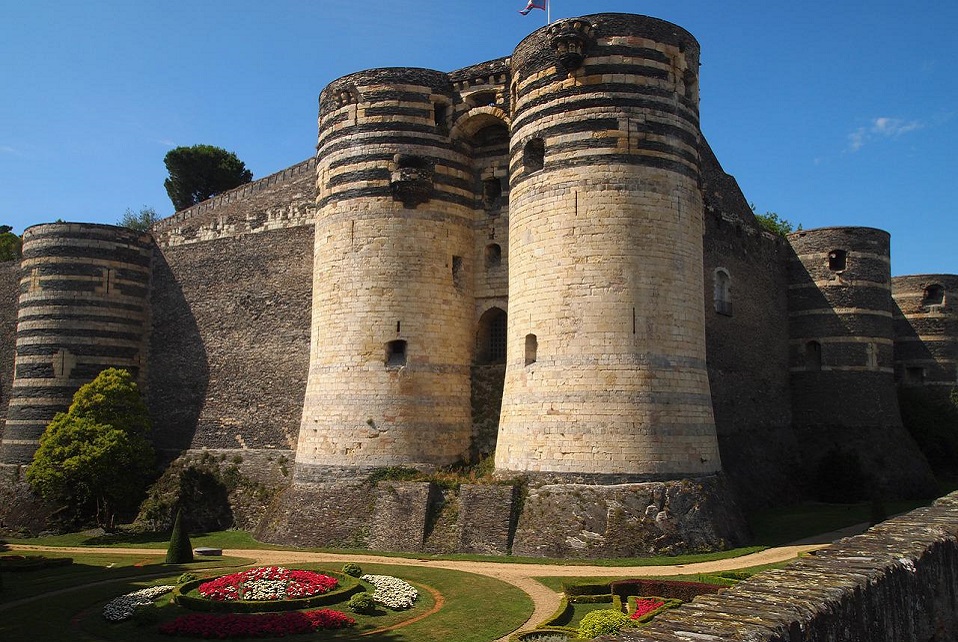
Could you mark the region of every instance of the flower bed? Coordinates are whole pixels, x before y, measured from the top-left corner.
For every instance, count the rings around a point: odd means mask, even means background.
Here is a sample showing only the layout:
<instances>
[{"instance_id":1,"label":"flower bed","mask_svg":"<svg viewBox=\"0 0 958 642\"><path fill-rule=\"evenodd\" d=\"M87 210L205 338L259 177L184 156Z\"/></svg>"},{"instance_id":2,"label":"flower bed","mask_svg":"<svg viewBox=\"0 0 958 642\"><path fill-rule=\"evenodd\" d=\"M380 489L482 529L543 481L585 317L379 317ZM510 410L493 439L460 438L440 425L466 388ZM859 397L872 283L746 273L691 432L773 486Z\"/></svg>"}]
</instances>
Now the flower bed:
<instances>
[{"instance_id":1,"label":"flower bed","mask_svg":"<svg viewBox=\"0 0 958 642\"><path fill-rule=\"evenodd\" d=\"M220 612L246 612L289 611L331 605L346 599L353 593L364 590L359 581L343 574L327 571L320 573L309 571L291 570L280 567L261 567L248 571L222 576L213 580L197 580L185 583L174 590L174 599L178 605L197 611Z\"/></svg>"},{"instance_id":2,"label":"flower bed","mask_svg":"<svg viewBox=\"0 0 958 642\"><path fill-rule=\"evenodd\" d=\"M354 625L356 620L343 613L328 609L320 609L309 611L296 611L280 613L240 614L219 615L215 614L191 614L179 617L163 624L159 628L160 633L173 636L214 639L280 637L288 635L306 633L323 629L340 629Z\"/></svg>"},{"instance_id":3,"label":"flower bed","mask_svg":"<svg viewBox=\"0 0 958 642\"><path fill-rule=\"evenodd\" d=\"M174 589L174 586L161 585L146 588L120 596L110 601L104 608L102 612L105 619L114 622L122 622L132 617L137 607L151 605L157 597Z\"/></svg>"},{"instance_id":4,"label":"flower bed","mask_svg":"<svg viewBox=\"0 0 958 642\"><path fill-rule=\"evenodd\" d=\"M72 558L51 558L41 555L6 555L0 557L0 570L16 572L21 571L30 571L63 566L70 566L73 562Z\"/></svg>"},{"instance_id":5,"label":"flower bed","mask_svg":"<svg viewBox=\"0 0 958 642\"><path fill-rule=\"evenodd\" d=\"M365 574L360 579L370 583L376 588L372 596L374 601L394 610L410 609L418 598L418 592L413 586L398 578L390 576Z\"/></svg>"},{"instance_id":6,"label":"flower bed","mask_svg":"<svg viewBox=\"0 0 958 642\"><path fill-rule=\"evenodd\" d=\"M635 601L635 605L633 610L630 615L631 620L636 620L660 608L665 605L664 601L653 598L637 598Z\"/></svg>"},{"instance_id":7,"label":"flower bed","mask_svg":"<svg viewBox=\"0 0 958 642\"><path fill-rule=\"evenodd\" d=\"M232 600L276 600L305 598L325 593L338 586L338 579L326 575L309 571L288 570L282 567L273 566L256 568L251 570L222 576L211 581L199 585L198 591L203 597L217 601Z\"/></svg>"}]
</instances>

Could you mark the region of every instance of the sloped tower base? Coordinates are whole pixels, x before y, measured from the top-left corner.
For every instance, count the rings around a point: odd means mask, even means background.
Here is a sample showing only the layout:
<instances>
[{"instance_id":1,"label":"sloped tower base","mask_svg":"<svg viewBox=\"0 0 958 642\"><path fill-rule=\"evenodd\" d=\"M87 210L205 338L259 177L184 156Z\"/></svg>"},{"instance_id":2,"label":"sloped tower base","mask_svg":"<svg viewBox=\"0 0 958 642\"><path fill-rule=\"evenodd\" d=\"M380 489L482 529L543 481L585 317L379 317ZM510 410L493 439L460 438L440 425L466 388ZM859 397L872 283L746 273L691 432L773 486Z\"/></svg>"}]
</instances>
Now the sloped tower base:
<instances>
[{"instance_id":1,"label":"sloped tower base","mask_svg":"<svg viewBox=\"0 0 958 642\"><path fill-rule=\"evenodd\" d=\"M732 498L724 477L714 475L693 479L608 485L566 484L550 484L531 489L524 501L512 549L513 555L565 558L599 558L674 555L721 550L743 545L748 541L748 527Z\"/></svg>"},{"instance_id":2,"label":"sloped tower base","mask_svg":"<svg viewBox=\"0 0 958 642\"><path fill-rule=\"evenodd\" d=\"M567 558L637 557L714 551L744 545L748 538L747 528L722 475L692 479L607 485L572 483L552 483L532 486L524 496L516 484L463 484L458 490L442 489L428 482L338 480L324 483L295 482L276 502L255 533L257 539L280 544L315 547L337 547L431 553L472 553Z\"/></svg>"}]
</instances>

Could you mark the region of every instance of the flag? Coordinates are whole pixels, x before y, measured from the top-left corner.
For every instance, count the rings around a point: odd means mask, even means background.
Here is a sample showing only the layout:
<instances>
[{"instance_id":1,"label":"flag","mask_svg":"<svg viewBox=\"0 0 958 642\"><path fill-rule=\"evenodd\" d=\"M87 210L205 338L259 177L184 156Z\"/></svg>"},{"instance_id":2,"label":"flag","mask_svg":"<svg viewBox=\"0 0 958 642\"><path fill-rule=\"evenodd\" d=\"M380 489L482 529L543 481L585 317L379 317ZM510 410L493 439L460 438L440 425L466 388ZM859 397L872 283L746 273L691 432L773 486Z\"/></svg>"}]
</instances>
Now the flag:
<instances>
[{"instance_id":1,"label":"flag","mask_svg":"<svg viewBox=\"0 0 958 642\"><path fill-rule=\"evenodd\" d=\"M528 3L524 9L518 12L523 15L527 15L531 10L536 9L546 10L546 4L549 0L529 0Z\"/></svg>"}]
</instances>

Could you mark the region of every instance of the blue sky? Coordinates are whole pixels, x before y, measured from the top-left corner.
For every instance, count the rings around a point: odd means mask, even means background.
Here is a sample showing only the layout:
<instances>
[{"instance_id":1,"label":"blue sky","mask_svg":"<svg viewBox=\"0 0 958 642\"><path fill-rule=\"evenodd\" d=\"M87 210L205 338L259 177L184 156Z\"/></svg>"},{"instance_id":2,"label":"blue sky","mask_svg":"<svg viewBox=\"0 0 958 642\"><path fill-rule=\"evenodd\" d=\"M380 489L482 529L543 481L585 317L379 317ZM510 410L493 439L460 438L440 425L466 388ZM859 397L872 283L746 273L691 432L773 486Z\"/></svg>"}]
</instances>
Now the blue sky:
<instances>
[{"instance_id":1,"label":"blue sky","mask_svg":"<svg viewBox=\"0 0 958 642\"><path fill-rule=\"evenodd\" d=\"M67 2L0 0L0 222L22 228L55 219L115 223L127 208L153 207L163 216L173 212L165 190L163 156L173 146L205 143L233 150L259 179L314 154L318 94L331 79L369 67L418 66L447 71L509 54L521 38L545 24L545 12L518 15L525 0L230 0L143 0ZM552 19L603 12L643 12L689 29L702 45L701 126L721 162L760 211L772 210L807 229L835 225L873 226L891 231L894 274L958 272L956 196L958 133L958 3L923 0L833 0L828 2L553 0Z\"/></svg>"}]
</instances>

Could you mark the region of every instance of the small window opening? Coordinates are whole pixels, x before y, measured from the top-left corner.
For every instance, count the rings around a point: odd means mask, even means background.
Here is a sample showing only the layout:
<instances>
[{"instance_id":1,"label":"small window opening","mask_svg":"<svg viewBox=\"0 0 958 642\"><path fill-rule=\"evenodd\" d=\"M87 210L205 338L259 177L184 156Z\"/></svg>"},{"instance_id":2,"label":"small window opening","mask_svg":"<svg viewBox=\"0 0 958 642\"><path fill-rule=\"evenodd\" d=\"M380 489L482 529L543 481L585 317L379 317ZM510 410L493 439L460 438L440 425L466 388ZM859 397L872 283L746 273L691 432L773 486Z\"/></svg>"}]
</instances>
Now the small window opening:
<instances>
[{"instance_id":1,"label":"small window opening","mask_svg":"<svg viewBox=\"0 0 958 642\"><path fill-rule=\"evenodd\" d=\"M527 366L536 362L537 358L537 352L538 344L536 334L527 334L525 338L525 365Z\"/></svg>"},{"instance_id":2,"label":"small window opening","mask_svg":"<svg viewBox=\"0 0 958 642\"><path fill-rule=\"evenodd\" d=\"M831 250L828 256L828 265L830 271L837 272L846 270L847 260L847 254L846 250L841 249Z\"/></svg>"},{"instance_id":3,"label":"small window opening","mask_svg":"<svg viewBox=\"0 0 958 642\"><path fill-rule=\"evenodd\" d=\"M475 93L469 96L465 101L472 107L478 107L491 105L495 105L497 101L497 92L489 91Z\"/></svg>"},{"instance_id":4,"label":"small window opening","mask_svg":"<svg viewBox=\"0 0 958 642\"><path fill-rule=\"evenodd\" d=\"M452 256L452 272L453 283L456 288L462 287L463 258L460 256Z\"/></svg>"},{"instance_id":5,"label":"small window opening","mask_svg":"<svg viewBox=\"0 0 958 642\"><path fill-rule=\"evenodd\" d=\"M494 268L501 265L501 245L493 243L486 246L485 251L485 264L487 268Z\"/></svg>"},{"instance_id":6,"label":"small window opening","mask_svg":"<svg viewBox=\"0 0 958 642\"><path fill-rule=\"evenodd\" d=\"M939 284L932 284L925 288L923 298L922 305L924 306L943 305L945 292L943 287Z\"/></svg>"},{"instance_id":7,"label":"small window opening","mask_svg":"<svg viewBox=\"0 0 958 642\"><path fill-rule=\"evenodd\" d=\"M717 313L728 316L732 316L731 287L731 280L727 271L723 269L717 269L714 274L714 308Z\"/></svg>"},{"instance_id":8,"label":"small window opening","mask_svg":"<svg viewBox=\"0 0 958 642\"><path fill-rule=\"evenodd\" d=\"M923 384L925 381L925 369L921 367L910 366L905 368L905 382L909 384Z\"/></svg>"},{"instance_id":9,"label":"small window opening","mask_svg":"<svg viewBox=\"0 0 958 642\"><path fill-rule=\"evenodd\" d=\"M397 321L396 326L396 332L398 335L401 331L401 321Z\"/></svg>"},{"instance_id":10,"label":"small window opening","mask_svg":"<svg viewBox=\"0 0 958 642\"><path fill-rule=\"evenodd\" d=\"M448 131L448 105L441 102L434 102L434 122L437 129L444 133Z\"/></svg>"},{"instance_id":11,"label":"small window opening","mask_svg":"<svg viewBox=\"0 0 958 642\"><path fill-rule=\"evenodd\" d=\"M538 137L527 142L524 148L523 157L523 163L524 169L528 172L532 172L540 170L544 167L544 141Z\"/></svg>"},{"instance_id":12,"label":"small window opening","mask_svg":"<svg viewBox=\"0 0 958 642\"><path fill-rule=\"evenodd\" d=\"M483 199L484 205L488 208L498 208L500 205L500 201L503 192L501 179L497 177L492 177L483 181Z\"/></svg>"},{"instance_id":13,"label":"small window opening","mask_svg":"<svg viewBox=\"0 0 958 642\"><path fill-rule=\"evenodd\" d=\"M426 170L430 168L430 161L425 157L409 154L397 154L395 157L395 161L398 168L403 169L411 169Z\"/></svg>"},{"instance_id":14,"label":"small window opening","mask_svg":"<svg viewBox=\"0 0 958 642\"><path fill-rule=\"evenodd\" d=\"M386 348L386 367L401 367L406 365L407 361L407 342L404 340L395 340L387 343Z\"/></svg>"},{"instance_id":15,"label":"small window opening","mask_svg":"<svg viewBox=\"0 0 958 642\"><path fill-rule=\"evenodd\" d=\"M804 354L805 364L805 369L809 371L820 371L822 368L822 357L821 344L816 341L810 341L805 344Z\"/></svg>"}]
</instances>

